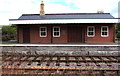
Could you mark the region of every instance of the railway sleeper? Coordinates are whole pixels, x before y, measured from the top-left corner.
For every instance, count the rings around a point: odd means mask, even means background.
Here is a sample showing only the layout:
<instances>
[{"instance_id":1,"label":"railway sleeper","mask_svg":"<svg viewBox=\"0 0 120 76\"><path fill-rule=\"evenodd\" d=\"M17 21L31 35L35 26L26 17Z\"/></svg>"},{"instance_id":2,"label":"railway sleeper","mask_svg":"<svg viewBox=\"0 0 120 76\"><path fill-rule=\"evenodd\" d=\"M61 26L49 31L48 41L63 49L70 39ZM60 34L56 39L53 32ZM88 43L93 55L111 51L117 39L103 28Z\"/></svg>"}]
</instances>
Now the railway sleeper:
<instances>
[{"instance_id":1,"label":"railway sleeper","mask_svg":"<svg viewBox=\"0 0 120 76\"><path fill-rule=\"evenodd\" d=\"M43 57L42 58L38 63L37 65L40 66L42 62L43 62L46 57L45 56Z\"/></svg>"},{"instance_id":2,"label":"railway sleeper","mask_svg":"<svg viewBox=\"0 0 120 76\"><path fill-rule=\"evenodd\" d=\"M71 65L69 63L69 57L68 56L64 57L66 58L66 66L67 66Z\"/></svg>"},{"instance_id":3,"label":"railway sleeper","mask_svg":"<svg viewBox=\"0 0 120 76\"><path fill-rule=\"evenodd\" d=\"M27 65L31 66L30 65L39 57L35 57L34 59L30 61Z\"/></svg>"},{"instance_id":4,"label":"railway sleeper","mask_svg":"<svg viewBox=\"0 0 120 76\"><path fill-rule=\"evenodd\" d=\"M61 57L57 56L56 66L60 66L60 58Z\"/></svg>"},{"instance_id":5,"label":"railway sleeper","mask_svg":"<svg viewBox=\"0 0 120 76\"><path fill-rule=\"evenodd\" d=\"M50 62L52 61L53 57L51 55L49 59L47 62L46 66L50 66Z\"/></svg>"}]
</instances>

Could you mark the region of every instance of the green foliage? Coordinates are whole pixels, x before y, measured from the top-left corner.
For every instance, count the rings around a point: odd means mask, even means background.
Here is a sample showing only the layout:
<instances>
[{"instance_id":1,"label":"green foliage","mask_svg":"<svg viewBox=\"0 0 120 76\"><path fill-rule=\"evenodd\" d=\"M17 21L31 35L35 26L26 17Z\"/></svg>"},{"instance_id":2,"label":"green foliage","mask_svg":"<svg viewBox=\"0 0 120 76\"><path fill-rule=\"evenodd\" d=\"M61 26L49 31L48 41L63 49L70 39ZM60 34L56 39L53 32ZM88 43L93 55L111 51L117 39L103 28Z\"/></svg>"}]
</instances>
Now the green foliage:
<instances>
[{"instance_id":1,"label":"green foliage","mask_svg":"<svg viewBox=\"0 0 120 76\"><path fill-rule=\"evenodd\" d=\"M0 27L0 44L2 40L2 27Z\"/></svg>"},{"instance_id":2,"label":"green foliage","mask_svg":"<svg viewBox=\"0 0 120 76\"><path fill-rule=\"evenodd\" d=\"M117 24L116 29L116 34L117 38L120 38L120 24Z\"/></svg>"},{"instance_id":3,"label":"green foliage","mask_svg":"<svg viewBox=\"0 0 120 76\"><path fill-rule=\"evenodd\" d=\"M16 25L12 25L10 26L3 26L2 29L2 40L5 41L11 40L15 40L16 36L16 30L17 32Z\"/></svg>"},{"instance_id":4,"label":"green foliage","mask_svg":"<svg viewBox=\"0 0 120 76\"><path fill-rule=\"evenodd\" d=\"M2 27L0 27L0 36L2 33Z\"/></svg>"},{"instance_id":5,"label":"green foliage","mask_svg":"<svg viewBox=\"0 0 120 76\"><path fill-rule=\"evenodd\" d=\"M117 36L117 38L120 38L120 31L118 31Z\"/></svg>"},{"instance_id":6,"label":"green foliage","mask_svg":"<svg viewBox=\"0 0 120 76\"><path fill-rule=\"evenodd\" d=\"M117 24L116 28L116 32L117 34L119 30L120 32L120 24Z\"/></svg>"}]
</instances>

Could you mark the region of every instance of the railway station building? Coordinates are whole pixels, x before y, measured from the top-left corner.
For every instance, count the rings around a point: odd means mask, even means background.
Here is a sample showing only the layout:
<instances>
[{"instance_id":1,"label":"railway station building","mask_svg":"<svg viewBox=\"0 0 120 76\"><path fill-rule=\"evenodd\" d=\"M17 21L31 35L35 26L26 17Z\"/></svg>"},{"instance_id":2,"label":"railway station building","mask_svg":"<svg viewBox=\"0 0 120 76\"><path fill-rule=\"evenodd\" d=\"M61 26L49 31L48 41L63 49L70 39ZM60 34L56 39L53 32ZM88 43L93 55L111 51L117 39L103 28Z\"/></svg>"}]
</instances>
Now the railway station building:
<instances>
[{"instance_id":1,"label":"railway station building","mask_svg":"<svg viewBox=\"0 0 120 76\"><path fill-rule=\"evenodd\" d=\"M63 13L49 14L45 14L44 7L44 3L42 2L40 6L41 10L40 9L40 14L24 14L20 17L17 19L10 19L10 24L16 24L17 26L17 35L18 43L114 43L115 41L115 31L116 19L109 13Z\"/></svg>"}]
</instances>

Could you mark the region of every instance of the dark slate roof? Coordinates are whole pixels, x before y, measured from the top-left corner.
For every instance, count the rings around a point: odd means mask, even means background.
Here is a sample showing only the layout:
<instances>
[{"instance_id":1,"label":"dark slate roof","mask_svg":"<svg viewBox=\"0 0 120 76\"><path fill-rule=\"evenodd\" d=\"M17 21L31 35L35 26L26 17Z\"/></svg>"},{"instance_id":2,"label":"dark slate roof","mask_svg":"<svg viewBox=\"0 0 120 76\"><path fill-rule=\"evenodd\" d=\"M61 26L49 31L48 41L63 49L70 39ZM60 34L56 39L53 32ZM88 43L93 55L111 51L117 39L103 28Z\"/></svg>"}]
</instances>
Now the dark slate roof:
<instances>
[{"instance_id":1,"label":"dark slate roof","mask_svg":"<svg viewBox=\"0 0 120 76\"><path fill-rule=\"evenodd\" d=\"M113 19L114 17L109 13L64 13L62 14L47 14L43 15L37 14L24 14L20 17L19 18L18 20L42 20L55 19Z\"/></svg>"}]
</instances>

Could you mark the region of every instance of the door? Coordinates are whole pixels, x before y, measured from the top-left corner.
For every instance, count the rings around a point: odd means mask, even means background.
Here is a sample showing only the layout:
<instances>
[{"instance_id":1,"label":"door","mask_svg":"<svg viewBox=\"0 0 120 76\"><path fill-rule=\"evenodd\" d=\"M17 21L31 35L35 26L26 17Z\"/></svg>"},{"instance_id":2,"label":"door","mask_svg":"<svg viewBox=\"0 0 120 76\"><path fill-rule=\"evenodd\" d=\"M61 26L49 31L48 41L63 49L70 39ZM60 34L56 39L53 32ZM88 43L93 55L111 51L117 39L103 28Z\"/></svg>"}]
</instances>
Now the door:
<instances>
[{"instance_id":1,"label":"door","mask_svg":"<svg viewBox=\"0 0 120 76\"><path fill-rule=\"evenodd\" d=\"M30 43L30 28L28 27L24 27L23 30L23 43Z\"/></svg>"},{"instance_id":2,"label":"door","mask_svg":"<svg viewBox=\"0 0 120 76\"><path fill-rule=\"evenodd\" d=\"M82 28L80 27L69 27L68 30L68 41L71 42L82 42Z\"/></svg>"}]
</instances>

